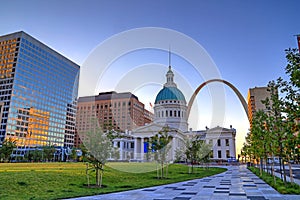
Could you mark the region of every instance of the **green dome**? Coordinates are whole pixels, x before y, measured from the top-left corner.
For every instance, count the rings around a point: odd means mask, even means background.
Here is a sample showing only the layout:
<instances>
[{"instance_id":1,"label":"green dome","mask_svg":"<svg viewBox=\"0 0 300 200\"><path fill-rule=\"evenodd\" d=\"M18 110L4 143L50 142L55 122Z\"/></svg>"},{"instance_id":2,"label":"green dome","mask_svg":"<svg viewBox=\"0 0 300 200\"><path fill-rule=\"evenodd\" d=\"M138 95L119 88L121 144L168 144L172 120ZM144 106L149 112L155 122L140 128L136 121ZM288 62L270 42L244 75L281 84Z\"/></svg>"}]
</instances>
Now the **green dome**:
<instances>
[{"instance_id":1,"label":"green dome","mask_svg":"<svg viewBox=\"0 0 300 200\"><path fill-rule=\"evenodd\" d=\"M185 98L181 91L176 87L165 87L161 90L160 91L156 97L155 102L155 104L159 102L159 101L166 100L178 100L186 102L185 99Z\"/></svg>"}]
</instances>

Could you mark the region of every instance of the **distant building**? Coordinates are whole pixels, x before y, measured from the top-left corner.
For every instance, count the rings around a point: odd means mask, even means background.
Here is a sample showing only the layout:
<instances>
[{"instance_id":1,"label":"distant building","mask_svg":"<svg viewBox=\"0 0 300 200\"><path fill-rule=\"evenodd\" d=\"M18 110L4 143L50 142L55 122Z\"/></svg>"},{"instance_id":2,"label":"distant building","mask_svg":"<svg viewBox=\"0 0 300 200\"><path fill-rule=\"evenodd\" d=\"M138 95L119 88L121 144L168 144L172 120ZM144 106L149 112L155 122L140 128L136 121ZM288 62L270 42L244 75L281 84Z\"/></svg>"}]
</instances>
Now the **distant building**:
<instances>
[{"instance_id":1,"label":"distant building","mask_svg":"<svg viewBox=\"0 0 300 200\"><path fill-rule=\"evenodd\" d=\"M0 127L0 143L7 138L13 138L17 140L18 147L34 147L38 146L51 145L59 147L73 147L74 142L75 128L76 111L78 88L79 66L70 60L24 32L23 31L1 36L0 37L0 118L1 122Z\"/></svg>"},{"instance_id":2,"label":"distant building","mask_svg":"<svg viewBox=\"0 0 300 200\"><path fill-rule=\"evenodd\" d=\"M212 145L212 150L210 155L210 159L211 161L220 162L227 162L231 160L234 161L236 157L236 130L230 126L230 128L223 128L218 126L213 128L199 131L190 131L190 133L188 134L200 136L201 140L203 140L208 144Z\"/></svg>"},{"instance_id":3,"label":"distant building","mask_svg":"<svg viewBox=\"0 0 300 200\"><path fill-rule=\"evenodd\" d=\"M248 92L248 98L247 96L248 104L248 112L250 124L250 127L252 127L252 119L254 115L255 112L260 110L265 111L266 111L266 107L265 106L262 102L263 99L264 101L267 97L270 98L270 92L268 91L268 87L257 87L253 88L250 88Z\"/></svg>"},{"instance_id":4,"label":"distant building","mask_svg":"<svg viewBox=\"0 0 300 200\"><path fill-rule=\"evenodd\" d=\"M136 128L152 122L153 118L153 115L150 111L146 110L144 104L138 100L138 97L129 92L122 93L112 92L103 92L95 96L79 97L78 101L77 110L76 130L78 133L75 140L75 146L77 146L81 143L80 138L83 134L80 134L87 131L93 127L95 123L99 123L99 125L103 131L114 129L116 131L120 132L124 132L127 130L132 130Z\"/></svg>"}]
</instances>

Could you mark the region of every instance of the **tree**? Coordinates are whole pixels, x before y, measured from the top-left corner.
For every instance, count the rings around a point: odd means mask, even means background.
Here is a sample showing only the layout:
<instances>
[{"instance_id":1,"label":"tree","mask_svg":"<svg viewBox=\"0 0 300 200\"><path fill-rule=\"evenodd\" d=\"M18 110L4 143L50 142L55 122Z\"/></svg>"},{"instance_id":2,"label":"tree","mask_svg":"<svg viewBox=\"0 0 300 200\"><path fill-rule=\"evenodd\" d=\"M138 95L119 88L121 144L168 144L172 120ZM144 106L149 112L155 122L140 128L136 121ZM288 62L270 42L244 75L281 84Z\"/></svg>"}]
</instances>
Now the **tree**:
<instances>
[{"instance_id":1,"label":"tree","mask_svg":"<svg viewBox=\"0 0 300 200\"><path fill-rule=\"evenodd\" d=\"M200 147L200 146L197 139L195 138L190 138L192 139L187 139L186 144L185 143L186 147L185 154L188 162L189 162L192 167L192 169L191 173L194 173L194 166L197 162L197 152Z\"/></svg>"},{"instance_id":2,"label":"tree","mask_svg":"<svg viewBox=\"0 0 300 200\"><path fill-rule=\"evenodd\" d=\"M300 56L297 49L286 49L286 56L288 64L285 69L286 74L289 76L289 81L284 83L281 92L285 95L284 104L284 108L283 112L286 114L285 127L284 125L286 135L285 136L284 145L288 162L290 174L291 182L293 182L293 177L292 173L291 160L298 160L299 156L300 138L299 132L300 128L300 122L299 124L300 118Z\"/></svg>"},{"instance_id":3,"label":"tree","mask_svg":"<svg viewBox=\"0 0 300 200\"><path fill-rule=\"evenodd\" d=\"M209 158L212 147L212 145L211 144L207 144L204 140L201 140L200 144L200 148L198 152L198 156L199 162L203 164L204 165L208 163L209 163Z\"/></svg>"},{"instance_id":4,"label":"tree","mask_svg":"<svg viewBox=\"0 0 300 200\"><path fill-rule=\"evenodd\" d=\"M79 158L78 153L78 149L74 148L73 147L71 153L70 158L74 161L78 161L78 156Z\"/></svg>"},{"instance_id":5,"label":"tree","mask_svg":"<svg viewBox=\"0 0 300 200\"><path fill-rule=\"evenodd\" d=\"M258 118L257 120L253 122L253 129L246 139L246 143L243 149L250 157L262 154L266 156L268 153L273 156L279 156L280 160L280 170L281 178L286 184L285 164L284 166L285 161L288 162L290 171L291 182L293 182L292 173L292 168L290 162L292 160L298 160L299 156L300 139L299 138L300 122L299 124L300 116L300 56L297 49L287 49L286 51L287 65L285 69L286 74L289 76L289 80L285 81L280 77L275 81L273 80L269 82L268 86L270 94L270 97L263 101L267 109L267 117L264 117L264 120ZM265 125L263 127L260 121L265 121ZM262 140L264 141L263 148L259 147L262 145Z\"/></svg>"},{"instance_id":6,"label":"tree","mask_svg":"<svg viewBox=\"0 0 300 200\"><path fill-rule=\"evenodd\" d=\"M266 164L267 163L271 139L271 135L269 131L268 130L267 117L268 117L266 113L264 111L260 110L255 113L253 118L252 121L251 133L252 137L253 140L252 145L254 145L254 149L257 149L256 154L260 161L260 173L262 176L263 166L263 161L264 159Z\"/></svg>"},{"instance_id":7,"label":"tree","mask_svg":"<svg viewBox=\"0 0 300 200\"><path fill-rule=\"evenodd\" d=\"M182 147L180 148L176 148L175 153L175 162L182 162L186 161L186 158L184 146L182 149Z\"/></svg>"},{"instance_id":8,"label":"tree","mask_svg":"<svg viewBox=\"0 0 300 200\"><path fill-rule=\"evenodd\" d=\"M166 172L165 174L164 169L165 166L166 170L168 166L166 163L168 162L170 146L169 144L171 140L171 136L169 135L169 131L170 131L168 127L164 127L161 131L159 131L156 135L151 138L150 139L148 145L148 151L152 152L155 154L154 157L156 161L160 164L161 175L159 177L158 168L157 171L157 178L165 178L167 177L167 169Z\"/></svg>"},{"instance_id":9,"label":"tree","mask_svg":"<svg viewBox=\"0 0 300 200\"><path fill-rule=\"evenodd\" d=\"M211 145L205 143L205 141L200 139L198 136L196 136L191 138L186 141L185 154L187 159L190 163L192 167L192 173L194 173L194 165L200 163L200 162L205 163L207 163L209 160L209 154L211 151Z\"/></svg>"},{"instance_id":10,"label":"tree","mask_svg":"<svg viewBox=\"0 0 300 200\"><path fill-rule=\"evenodd\" d=\"M48 161L49 161L53 160L54 154L56 151L55 147L53 146L43 146L42 148L43 160Z\"/></svg>"},{"instance_id":11,"label":"tree","mask_svg":"<svg viewBox=\"0 0 300 200\"><path fill-rule=\"evenodd\" d=\"M87 152L84 152L85 154L84 160L87 161L87 167L86 171L88 180L88 186L89 184L89 177L88 172L92 170L96 172L96 186L101 187L102 187L102 180L104 168L105 165L112 152L112 142L100 128L95 128L85 133L83 141L85 148L86 146Z\"/></svg>"},{"instance_id":12,"label":"tree","mask_svg":"<svg viewBox=\"0 0 300 200\"><path fill-rule=\"evenodd\" d=\"M300 84L300 55L297 49L288 49L284 51L286 52L286 58L288 63L285 69L286 74L289 76L290 80L290 84L296 88L298 88L298 91L299 92ZM299 97L299 93L298 94L298 98Z\"/></svg>"},{"instance_id":13,"label":"tree","mask_svg":"<svg viewBox=\"0 0 300 200\"><path fill-rule=\"evenodd\" d=\"M16 148L16 140L12 138L7 138L9 139L5 139L2 143L2 147L0 149L0 160L5 162L9 162L11 157L11 155L13 152L14 148Z\"/></svg>"}]
</instances>

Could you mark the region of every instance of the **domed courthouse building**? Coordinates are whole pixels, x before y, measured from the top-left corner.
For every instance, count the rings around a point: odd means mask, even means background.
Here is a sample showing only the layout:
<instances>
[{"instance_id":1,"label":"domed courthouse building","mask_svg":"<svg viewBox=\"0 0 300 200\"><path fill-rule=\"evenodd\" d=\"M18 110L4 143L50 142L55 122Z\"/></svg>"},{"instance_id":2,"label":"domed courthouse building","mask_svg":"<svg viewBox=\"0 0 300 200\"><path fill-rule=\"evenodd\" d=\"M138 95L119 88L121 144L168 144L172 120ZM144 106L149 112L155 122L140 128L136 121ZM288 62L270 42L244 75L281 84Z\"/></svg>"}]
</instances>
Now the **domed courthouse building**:
<instances>
[{"instance_id":1,"label":"domed courthouse building","mask_svg":"<svg viewBox=\"0 0 300 200\"><path fill-rule=\"evenodd\" d=\"M210 159L219 162L226 162L230 159L235 159L236 152L235 141L236 130L231 127L228 129L220 127L197 131L188 130L188 119L187 112L188 108L186 99L182 92L178 89L176 84L174 81L174 74L170 65L166 75L166 82L163 87L156 96L154 108L154 118L153 122L137 128L131 131L126 131L123 138L118 138L114 140L114 146L119 148L120 152L119 160L126 160L139 162L148 161L149 157L147 156L148 150L148 141L160 131L167 127L168 129L168 135L171 137L169 155L168 155L170 162L175 161L176 150L184 148L185 142L188 138L196 135L203 140L212 145L212 151L210 155Z\"/></svg>"}]
</instances>

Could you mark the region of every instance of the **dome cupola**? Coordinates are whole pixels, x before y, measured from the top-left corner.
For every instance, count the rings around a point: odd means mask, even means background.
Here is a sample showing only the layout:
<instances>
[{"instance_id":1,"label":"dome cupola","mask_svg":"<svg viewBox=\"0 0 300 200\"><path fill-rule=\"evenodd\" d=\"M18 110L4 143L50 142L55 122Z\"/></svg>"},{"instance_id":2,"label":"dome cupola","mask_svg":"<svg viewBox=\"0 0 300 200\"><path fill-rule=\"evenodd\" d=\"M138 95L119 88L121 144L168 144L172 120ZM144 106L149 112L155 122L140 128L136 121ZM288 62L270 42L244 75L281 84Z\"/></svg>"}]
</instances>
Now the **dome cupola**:
<instances>
[{"instance_id":1,"label":"dome cupola","mask_svg":"<svg viewBox=\"0 0 300 200\"><path fill-rule=\"evenodd\" d=\"M182 92L178 89L176 84L174 81L174 74L170 65L166 75L166 82L163 87L159 92L156 97L155 101L154 112L155 115L154 122L160 124L164 126L168 126L173 128L177 128L183 131L187 131L188 125L186 117L186 113L187 109L186 102L185 98Z\"/></svg>"}]
</instances>

